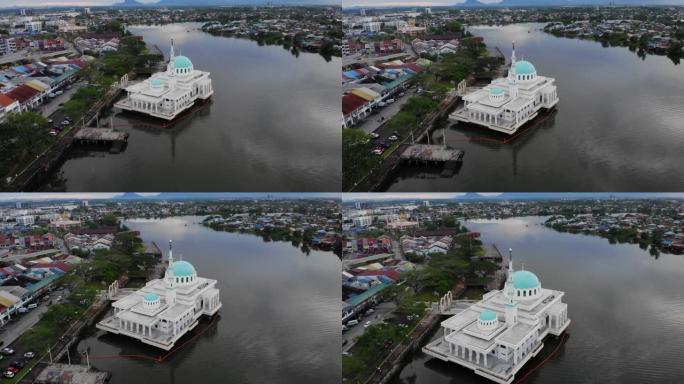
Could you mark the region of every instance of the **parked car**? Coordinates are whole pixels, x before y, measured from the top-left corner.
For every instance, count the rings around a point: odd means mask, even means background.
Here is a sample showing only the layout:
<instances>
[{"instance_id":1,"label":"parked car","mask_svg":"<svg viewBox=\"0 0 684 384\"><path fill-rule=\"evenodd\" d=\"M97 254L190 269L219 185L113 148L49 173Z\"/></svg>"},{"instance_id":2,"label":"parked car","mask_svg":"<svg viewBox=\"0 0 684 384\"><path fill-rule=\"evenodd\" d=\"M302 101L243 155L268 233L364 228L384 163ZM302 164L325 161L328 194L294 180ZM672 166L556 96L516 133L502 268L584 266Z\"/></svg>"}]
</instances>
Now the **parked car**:
<instances>
[{"instance_id":1,"label":"parked car","mask_svg":"<svg viewBox=\"0 0 684 384\"><path fill-rule=\"evenodd\" d=\"M14 377L15 375L14 371L11 369L7 369L3 374L4 377L10 379Z\"/></svg>"},{"instance_id":2,"label":"parked car","mask_svg":"<svg viewBox=\"0 0 684 384\"><path fill-rule=\"evenodd\" d=\"M351 320L347 322L348 327L349 326L353 326L358 324L360 322L357 320Z\"/></svg>"},{"instance_id":3,"label":"parked car","mask_svg":"<svg viewBox=\"0 0 684 384\"><path fill-rule=\"evenodd\" d=\"M388 99L386 100L385 101L386 104L391 104L395 102L395 99Z\"/></svg>"},{"instance_id":4,"label":"parked car","mask_svg":"<svg viewBox=\"0 0 684 384\"><path fill-rule=\"evenodd\" d=\"M0 351L3 355L10 355L14 354L15 351L12 348L6 347L1 350Z\"/></svg>"},{"instance_id":5,"label":"parked car","mask_svg":"<svg viewBox=\"0 0 684 384\"><path fill-rule=\"evenodd\" d=\"M392 141L396 141L400 138L399 137L395 135L390 135L392 136L388 137L388 140Z\"/></svg>"},{"instance_id":6,"label":"parked car","mask_svg":"<svg viewBox=\"0 0 684 384\"><path fill-rule=\"evenodd\" d=\"M19 360L16 360L11 363L11 367L13 367L19 370L24 367L25 363L23 361Z\"/></svg>"},{"instance_id":7,"label":"parked car","mask_svg":"<svg viewBox=\"0 0 684 384\"><path fill-rule=\"evenodd\" d=\"M370 320L368 321L364 324L364 328L365 328L369 327L372 323Z\"/></svg>"},{"instance_id":8,"label":"parked car","mask_svg":"<svg viewBox=\"0 0 684 384\"><path fill-rule=\"evenodd\" d=\"M380 107L385 107L387 104L384 102L379 102L377 105Z\"/></svg>"},{"instance_id":9,"label":"parked car","mask_svg":"<svg viewBox=\"0 0 684 384\"><path fill-rule=\"evenodd\" d=\"M30 304L26 307L29 309L34 309L38 307L39 306L35 303L31 303L33 304Z\"/></svg>"},{"instance_id":10,"label":"parked car","mask_svg":"<svg viewBox=\"0 0 684 384\"><path fill-rule=\"evenodd\" d=\"M31 351L24 353L24 357L30 359L35 357L35 353Z\"/></svg>"},{"instance_id":11,"label":"parked car","mask_svg":"<svg viewBox=\"0 0 684 384\"><path fill-rule=\"evenodd\" d=\"M373 138L376 139L380 137L380 135L379 134L375 132L371 132L369 135Z\"/></svg>"}]
</instances>

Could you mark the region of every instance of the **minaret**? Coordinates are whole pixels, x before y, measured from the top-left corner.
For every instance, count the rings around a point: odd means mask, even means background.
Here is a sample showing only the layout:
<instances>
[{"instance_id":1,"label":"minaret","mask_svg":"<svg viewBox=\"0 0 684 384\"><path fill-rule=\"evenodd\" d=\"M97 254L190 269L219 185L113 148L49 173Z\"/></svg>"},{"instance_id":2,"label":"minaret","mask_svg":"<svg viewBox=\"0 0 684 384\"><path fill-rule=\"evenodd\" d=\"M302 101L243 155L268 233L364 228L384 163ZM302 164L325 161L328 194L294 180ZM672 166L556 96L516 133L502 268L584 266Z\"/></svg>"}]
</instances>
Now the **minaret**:
<instances>
[{"instance_id":1,"label":"minaret","mask_svg":"<svg viewBox=\"0 0 684 384\"><path fill-rule=\"evenodd\" d=\"M515 49L515 41L512 41L512 46L511 63L511 67L513 67L516 62Z\"/></svg>"},{"instance_id":2,"label":"minaret","mask_svg":"<svg viewBox=\"0 0 684 384\"><path fill-rule=\"evenodd\" d=\"M175 56L174 45L174 41L172 37L171 42L171 44L169 56L169 62L167 67L167 71L169 75L173 75L175 71L174 72L175 68L174 60Z\"/></svg>"},{"instance_id":3,"label":"minaret","mask_svg":"<svg viewBox=\"0 0 684 384\"><path fill-rule=\"evenodd\" d=\"M513 327L517 321L517 303L514 299L515 295L515 289L514 285L513 276L514 272L512 258L513 260L512 250L513 249L509 248L509 264L507 282L505 283L504 294L507 298L509 302L505 304L505 322L507 327Z\"/></svg>"},{"instance_id":4,"label":"minaret","mask_svg":"<svg viewBox=\"0 0 684 384\"><path fill-rule=\"evenodd\" d=\"M512 44L511 65L510 66L508 78L509 84L509 95L512 100L518 96L518 89L517 78L515 70L516 57L515 54L515 41L513 41Z\"/></svg>"},{"instance_id":5,"label":"minaret","mask_svg":"<svg viewBox=\"0 0 684 384\"><path fill-rule=\"evenodd\" d=\"M175 275L173 269L172 243L172 240L169 241L168 265L166 270L164 279L165 287L166 301L167 305L172 306L175 302L176 298L175 285Z\"/></svg>"}]
</instances>

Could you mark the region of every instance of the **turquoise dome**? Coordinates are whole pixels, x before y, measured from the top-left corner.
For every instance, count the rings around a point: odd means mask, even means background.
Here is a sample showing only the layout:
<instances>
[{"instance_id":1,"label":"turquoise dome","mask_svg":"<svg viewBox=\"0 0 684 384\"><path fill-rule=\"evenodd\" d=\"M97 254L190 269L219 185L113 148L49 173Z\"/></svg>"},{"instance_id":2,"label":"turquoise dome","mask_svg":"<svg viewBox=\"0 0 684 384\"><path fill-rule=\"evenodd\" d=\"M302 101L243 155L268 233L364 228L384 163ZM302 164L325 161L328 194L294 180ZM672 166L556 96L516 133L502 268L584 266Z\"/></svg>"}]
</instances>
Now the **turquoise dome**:
<instances>
[{"instance_id":1,"label":"turquoise dome","mask_svg":"<svg viewBox=\"0 0 684 384\"><path fill-rule=\"evenodd\" d=\"M529 62L524 60L522 60L515 63L515 73L518 75L525 75L536 74L536 70L534 66Z\"/></svg>"},{"instance_id":2,"label":"turquoise dome","mask_svg":"<svg viewBox=\"0 0 684 384\"><path fill-rule=\"evenodd\" d=\"M498 87L494 87L490 89L490 93L493 95L499 95L504 93L504 90L502 88Z\"/></svg>"},{"instance_id":3,"label":"turquoise dome","mask_svg":"<svg viewBox=\"0 0 684 384\"><path fill-rule=\"evenodd\" d=\"M144 296L144 300L148 301L150 302L155 301L159 299L159 297L157 294L153 293L146 293Z\"/></svg>"},{"instance_id":4,"label":"turquoise dome","mask_svg":"<svg viewBox=\"0 0 684 384\"><path fill-rule=\"evenodd\" d=\"M174 59L174 64L175 68L180 69L190 68L193 66L192 63L189 58L188 58L184 56L176 56Z\"/></svg>"},{"instance_id":5,"label":"turquoise dome","mask_svg":"<svg viewBox=\"0 0 684 384\"><path fill-rule=\"evenodd\" d=\"M536 275L532 272L522 270L524 271L517 271L513 273L514 288L519 289L531 289L540 287L540 282Z\"/></svg>"},{"instance_id":6,"label":"turquoise dome","mask_svg":"<svg viewBox=\"0 0 684 384\"><path fill-rule=\"evenodd\" d=\"M162 80L158 79L152 79L151 81L151 85L154 87L160 87L164 84Z\"/></svg>"},{"instance_id":7,"label":"turquoise dome","mask_svg":"<svg viewBox=\"0 0 684 384\"><path fill-rule=\"evenodd\" d=\"M173 264L173 268L174 276L181 277L188 277L196 274L194 267L189 262L185 261L175 261Z\"/></svg>"},{"instance_id":8,"label":"turquoise dome","mask_svg":"<svg viewBox=\"0 0 684 384\"><path fill-rule=\"evenodd\" d=\"M496 313L492 312L494 311L487 310L485 310L481 312L479 316L479 320L484 321L489 321L494 320L497 318Z\"/></svg>"}]
</instances>

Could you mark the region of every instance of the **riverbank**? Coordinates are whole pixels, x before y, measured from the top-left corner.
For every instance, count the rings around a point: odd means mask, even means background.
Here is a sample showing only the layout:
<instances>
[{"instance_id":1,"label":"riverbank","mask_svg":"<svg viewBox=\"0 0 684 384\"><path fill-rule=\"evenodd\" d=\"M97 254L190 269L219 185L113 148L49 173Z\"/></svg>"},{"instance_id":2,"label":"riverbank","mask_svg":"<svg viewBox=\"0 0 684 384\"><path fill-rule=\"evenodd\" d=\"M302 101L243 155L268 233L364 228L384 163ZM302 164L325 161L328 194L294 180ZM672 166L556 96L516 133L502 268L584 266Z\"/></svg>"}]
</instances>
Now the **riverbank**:
<instances>
[{"instance_id":1,"label":"riverbank","mask_svg":"<svg viewBox=\"0 0 684 384\"><path fill-rule=\"evenodd\" d=\"M122 36L119 50L105 54L89 63L81 76L85 84L76 91L71 98L50 116L54 124L62 127L54 140L49 142L45 141L51 120L37 116L32 112L24 112L12 118L19 119L19 124L35 128L25 134L31 135L31 145L44 143L33 150L37 154L24 160L29 162L22 166L23 161L16 162L7 183L1 188L12 191L27 191L47 188L43 185L62 164L74 146L78 144L77 134L82 129L95 124L99 127L99 118L104 110L112 105L123 90L120 79L124 75L133 80L139 72L147 73L149 68L155 66L159 57L155 54L149 54L142 41L132 36Z\"/></svg>"},{"instance_id":2,"label":"riverbank","mask_svg":"<svg viewBox=\"0 0 684 384\"><path fill-rule=\"evenodd\" d=\"M400 372L408 356L420 348L425 338L439 323L440 313L439 300L450 291L454 300L462 297L473 298L480 297L485 292L484 288L494 277L494 271L500 268L495 263L479 258L486 253L481 241L466 235L454 236L454 245L444 254L432 253L426 262L416 262L416 268L403 274L400 280L403 282L389 287L379 294L379 302L392 302L396 304L396 311L385 316L380 323L370 325L372 321L366 322L363 334L356 339L354 344L343 356L343 378L350 383L387 383ZM370 317L373 312L367 309L366 315ZM364 317L359 317L357 322L362 323ZM462 231L468 232L465 227Z\"/></svg>"},{"instance_id":3,"label":"riverbank","mask_svg":"<svg viewBox=\"0 0 684 384\"><path fill-rule=\"evenodd\" d=\"M421 72L409 80L397 92L401 97L409 89L418 88L396 113L371 134L354 127L343 129L343 190L350 192L364 192L380 190L391 181L404 161L401 157L408 145L414 143L437 144L430 141L430 135L439 122L443 121L459 102L461 95L457 90L494 74L491 68L500 65L501 55L490 55L481 39L469 37L461 40L462 48L455 53L442 56L436 59ZM447 161L444 165L446 170L457 167L460 160L455 162ZM384 136L394 135L394 141L388 144ZM458 150L443 143L439 145ZM378 147L383 147L378 155Z\"/></svg>"}]
</instances>

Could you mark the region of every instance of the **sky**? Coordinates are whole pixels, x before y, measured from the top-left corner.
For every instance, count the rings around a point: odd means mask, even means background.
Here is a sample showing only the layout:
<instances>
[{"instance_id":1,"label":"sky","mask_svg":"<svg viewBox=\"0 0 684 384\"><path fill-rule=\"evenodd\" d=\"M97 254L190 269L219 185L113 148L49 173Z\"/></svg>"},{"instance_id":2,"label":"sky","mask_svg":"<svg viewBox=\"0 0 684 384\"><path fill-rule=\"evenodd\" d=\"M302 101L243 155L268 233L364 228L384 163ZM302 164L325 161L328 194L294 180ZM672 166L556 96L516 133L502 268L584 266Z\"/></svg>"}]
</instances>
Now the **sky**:
<instances>
[{"instance_id":1,"label":"sky","mask_svg":"<svg viewBox=\"0 0 684 384\"><path fill-rule=\"evenodd\" d=\"M293 198L340 198L340 193L150 193L147 192L143 193L132 193L141 197L157 197L161 199L193 199L193 198L205 200L218 199L227 199L244 198L249 199L272 198L292 199ZM124 193L44 193L0 193L0 203L5 203L19 201L37 201L60 200L98 200L120 198L124 196ZM133 194L127 194L129 198Z\"/></svg>"},{"instance_id":2,"label":"sky","mask_svg":"<svg viewBox=\"0 0 684 384\"><path fill-rule=\"evenodd\" d=\"M490 198L520 200L520 199L531 200L537 199L541 200L566 199L605 199L614 197L619 198L667 198L684 199L684 193L490 193L485 193L346 193L342 195L343 202L355 201L420 200L469 199L467 200Z\"/></svg>"},{"instance_id":3,"label":"sky","mask_svg":"<svg viewBox=\"0 0 684 384\"><path fill-rule=\"evenodd\" d=\"M63 6L110 6L116 3L122 3L124 0L0 0L0 6L3 7L23 6L30 7ZM139 0L140 3L153 3L158 2L158 0Z\"/></svg>"}]
</instances>

